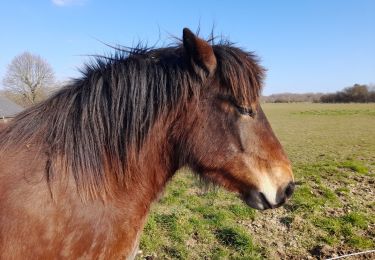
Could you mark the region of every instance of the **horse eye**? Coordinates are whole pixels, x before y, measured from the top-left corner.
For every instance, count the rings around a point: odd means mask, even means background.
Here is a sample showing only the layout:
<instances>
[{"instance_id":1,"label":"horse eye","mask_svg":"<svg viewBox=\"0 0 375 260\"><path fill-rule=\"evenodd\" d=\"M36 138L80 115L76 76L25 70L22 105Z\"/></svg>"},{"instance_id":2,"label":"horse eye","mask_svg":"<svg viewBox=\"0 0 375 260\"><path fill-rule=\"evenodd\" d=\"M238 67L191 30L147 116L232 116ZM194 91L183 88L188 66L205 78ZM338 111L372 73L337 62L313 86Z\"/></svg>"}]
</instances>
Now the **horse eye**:
<instances>
[{"instance_id":1,"label":"horse eye","mask_svg":"<svg viewBox=\"0 0 375 260\"><path fill-rule=\"evenodd\" d=\"M252 108L248 108L242 107L238 105L236 105L236 107L238 111L240 114L249 116L253 118L256 116L256 110L255 112Z\"/></svg>"},{"instance_id":2,"label":"horse eye","mask_svg":"<svg viewBox=\"0 0 375 260\"><path fill-rule=\"evenodd\" d=\"M249 116L253 118L256 116L256 111L254 111L252 107L245 107L238 105L238 104L234 98L232 97L223 96L219 96L219 99L228 102L234 107L235 107L239 114Z\"/></svg>"}]
</instances>

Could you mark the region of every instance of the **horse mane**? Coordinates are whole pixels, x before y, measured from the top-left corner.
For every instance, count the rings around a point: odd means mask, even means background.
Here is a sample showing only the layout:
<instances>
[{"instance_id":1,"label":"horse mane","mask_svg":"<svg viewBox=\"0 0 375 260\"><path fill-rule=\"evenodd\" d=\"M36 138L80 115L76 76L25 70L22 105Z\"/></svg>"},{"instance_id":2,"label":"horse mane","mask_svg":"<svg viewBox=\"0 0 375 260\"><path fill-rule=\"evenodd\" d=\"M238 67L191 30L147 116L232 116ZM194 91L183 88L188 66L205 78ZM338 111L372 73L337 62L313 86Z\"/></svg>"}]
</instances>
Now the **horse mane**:
<instances>
[{"instance_id":1,"label":"horse mane","mask_svg":"<svg viewBox=\"0 0 375 260\"><path fill-rule=\"evenodd\" d=\"M49 182L54 176L54 166L59 158L68 171L72 172L78 188L91 187L99 189L105 180L105 165L111 165L115 179L124 180L129 151L140 149L151 128L159 117L184 106L201 92L205 87L206 74L197 72L191 68L190 60L181 44L173 46L155 49L151 48L132 48L116 50L114 55L107 57L96 57L94 61L86 65L82 72L82 77L73 81L46 100L20 113L9 125L6 129L0 132L0 151L3 152L6 147L20 147L30 143L37 144L47 157L46 168L46 177ZM244 51L227 42L221 42L212 45L217 61L217 68L215 76L239 104L250 104L256 101L260 94L264 69L258 65L256 55Z\"/></svg>"}]
</instances>

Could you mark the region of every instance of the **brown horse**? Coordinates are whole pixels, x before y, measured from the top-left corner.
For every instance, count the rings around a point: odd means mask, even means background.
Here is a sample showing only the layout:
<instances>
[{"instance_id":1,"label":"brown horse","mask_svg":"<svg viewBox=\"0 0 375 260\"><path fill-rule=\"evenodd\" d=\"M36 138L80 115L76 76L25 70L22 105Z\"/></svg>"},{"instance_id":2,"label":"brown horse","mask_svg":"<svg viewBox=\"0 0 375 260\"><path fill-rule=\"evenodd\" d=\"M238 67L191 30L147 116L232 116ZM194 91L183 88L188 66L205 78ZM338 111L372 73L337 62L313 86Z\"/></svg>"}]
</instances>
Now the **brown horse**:
<instances>
[{"instance_id":1,"label":"brown horse","mask_svg":"<svg viewBox=\"0 0 375 260\"><path fill-rule=\"evenodd\" d=\"M7 122L0 119L0 131L7 126Z\"/></svg>"},{"instance_id":2,"label":"brown horse","mask_svg":"<svg viewBox=\"0 0 375 260\"><path fill-rule=\"evenodd\" d=\"M183 44L177 46L157 49L139 48L120 50L113 57L97 58L95 63L87 66L81 79L76 80L47 100L21 113L0 132L0 259L16 259L95 258L102 259L133 258L151 203L157 198L176 171L183 166L188 166L205 179L238 193L249 206L259 209L274 208L282 204L292 194L294 186L290 163L279 142L275 136L259 104L259 97L264 70L258 65L254 55L225 42L214 44L198 38L188 29L183 30Z\"/></svg>"}]
</instances>

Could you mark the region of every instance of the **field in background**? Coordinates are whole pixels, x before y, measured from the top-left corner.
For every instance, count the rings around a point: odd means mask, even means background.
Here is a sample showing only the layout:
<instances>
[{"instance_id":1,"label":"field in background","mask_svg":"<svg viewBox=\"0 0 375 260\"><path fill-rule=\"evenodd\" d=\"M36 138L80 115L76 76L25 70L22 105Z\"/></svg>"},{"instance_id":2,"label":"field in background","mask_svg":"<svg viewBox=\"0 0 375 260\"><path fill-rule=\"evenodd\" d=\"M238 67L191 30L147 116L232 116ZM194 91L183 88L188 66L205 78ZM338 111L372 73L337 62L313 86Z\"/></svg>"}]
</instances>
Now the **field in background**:
<instances>
[{"instance_id":1,"label":"field in background","mask_svg":"<svg viewBox=\"0 0 375 260\"><path fill-rule=\"evenodd\" d=\"M300 258L324 257L375 249L375 104L319 104L300 103L296 104L264 104L263 108L266 113L273 128L291 159L296 180L301 182L291 200L282 208L260 212L247 207L235 195L218 188L209 188L203 185L187 170L180 171L168 186L162 199L154 205L143 234L140 245L144 257L149 256L164 259L225 259Z\"/></svg>"}]
</instances>

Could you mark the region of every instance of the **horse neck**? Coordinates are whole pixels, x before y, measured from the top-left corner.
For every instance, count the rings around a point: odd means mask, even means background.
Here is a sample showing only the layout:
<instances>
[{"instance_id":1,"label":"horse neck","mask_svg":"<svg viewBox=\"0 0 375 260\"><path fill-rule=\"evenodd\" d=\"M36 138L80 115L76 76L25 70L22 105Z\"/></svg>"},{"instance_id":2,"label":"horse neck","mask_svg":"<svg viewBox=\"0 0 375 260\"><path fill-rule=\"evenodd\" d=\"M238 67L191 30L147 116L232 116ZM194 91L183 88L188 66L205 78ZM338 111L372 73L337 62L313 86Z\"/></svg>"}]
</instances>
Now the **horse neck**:
<instances>
[{"instance_id":1,"label":"horse neck","mask_svg":"<svg viewBox=\"0 0 375 260\"><path fill-rule=\"evenodd\" d=\"M167 120L158 120L152 128L141 149L137 155L136 163L127 167L126 174L127 175L125 187L126 196L124 197L128 202L131 201L138 204L143 208L147 210L153 201L159 197L168 182L180 166L174 146L169 140L168 133L168 125Z\"/></svg>"}]
</instances>

